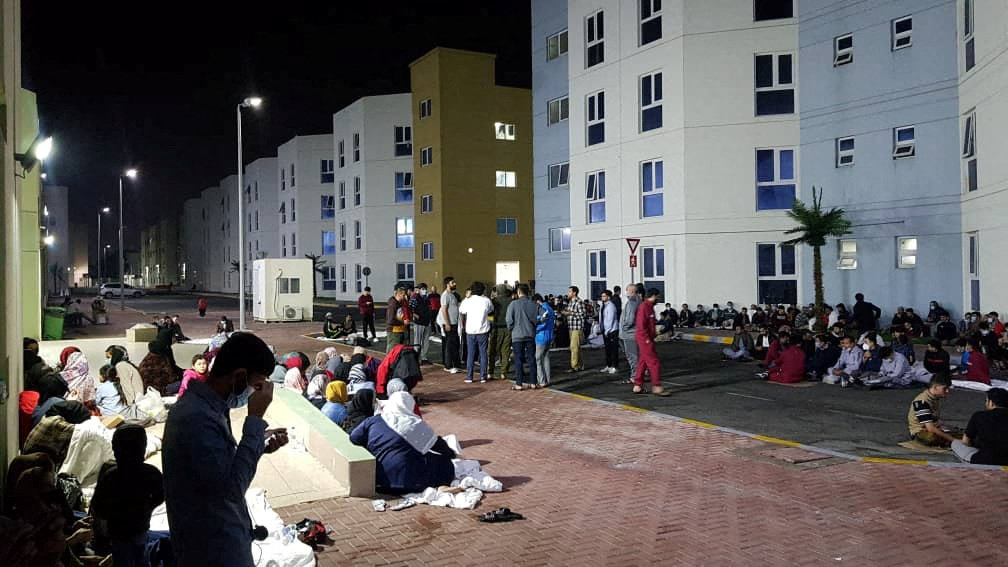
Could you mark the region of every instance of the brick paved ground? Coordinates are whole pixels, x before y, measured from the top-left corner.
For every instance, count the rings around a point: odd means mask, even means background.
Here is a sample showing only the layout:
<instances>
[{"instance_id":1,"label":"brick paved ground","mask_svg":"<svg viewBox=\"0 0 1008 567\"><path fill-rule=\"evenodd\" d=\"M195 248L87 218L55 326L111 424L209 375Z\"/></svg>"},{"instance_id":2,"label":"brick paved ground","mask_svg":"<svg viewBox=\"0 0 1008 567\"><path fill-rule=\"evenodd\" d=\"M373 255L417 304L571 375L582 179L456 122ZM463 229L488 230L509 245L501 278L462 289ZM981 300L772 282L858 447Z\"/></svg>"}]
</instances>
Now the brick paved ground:
<instances>
[{"instance_id":1,"label":"brick paved ground","mask_svg":"<svg viewBox=\"0 0 1008 567\"><path fill-rule=\"evenodd\" d=\"M1008 551L998 544L1008 525L1001 511L1008 505L1007 472L851 462L817 455L548 391L510 392L506 382L465 386L459 377L431 371L417 390L426 402L425 416L440 434L457 433L468 458L481 459L486 470L504 483L506 492L488 495L474 512L419 506L399 512L373 512L367 499L334 499L280 509L285 519L318 518L334 529L334 544L318 554L320 565L376 564L423 565L622 565L665 564L700 565L758 565L875 564L992 565L1008 563ZM474 516L505 505L525 515L527 520L506 524L481 524Z\"/></svg>"}]
</instances>

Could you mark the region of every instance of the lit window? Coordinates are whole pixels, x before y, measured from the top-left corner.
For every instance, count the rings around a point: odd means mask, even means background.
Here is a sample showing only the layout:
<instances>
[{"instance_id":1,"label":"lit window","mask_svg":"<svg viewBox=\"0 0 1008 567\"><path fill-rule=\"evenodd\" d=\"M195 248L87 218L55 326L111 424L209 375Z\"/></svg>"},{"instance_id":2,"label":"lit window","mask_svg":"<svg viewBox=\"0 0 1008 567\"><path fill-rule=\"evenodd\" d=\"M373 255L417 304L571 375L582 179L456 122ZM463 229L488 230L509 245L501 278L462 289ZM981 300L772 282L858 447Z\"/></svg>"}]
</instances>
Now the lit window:
<instances>
[{"instance_id":1,"label":"lit window","mask_svg":"<svg viewBox=\"0 0 1008 567\"><path fill-rule=\"evenodd\" d=\"M834 66L839 66L848 64L853 62L854 53L853 48L853 34L847 34L834 38Z\"/></svg>"},{"instance_id":2,"label":"lit window","mask_svg":"<svg viewBox=\"0 0 1008 567\"><path fill-rule=\"evenodd\" d=\"M546 55L547 61L555 59L568 52L568 33L566 29L547 37L546 46L547 44Z\"/></svg>"},{"instance_id":3,"label":"lit window","mask_svg":"<svg viewBox=\"0 0 1008 567\"><path fill-rule=\"evenodd\" d=\"M605 222L606 218L606 212L605 199L606 195L605 180L605 171L589 172L586 177L587 222L590 224Z\"/></svg>"},{"instance_id":4,"label":"lit window","mask_svg":"<svg viewBox=\"0 0 1008 567\"><path fill-rule=\"evenodd\" d=\"M494 126L496 139L500 140L515 141L515 125L501 122L495 122Z\"/></svg>"},{"instance_id":5,"label":"lit window","mask_svg":"<svg viewBox=\"0 0 1008 567\"><path fill-rule=\"evenodd\" d=\"M413 217L396 218L396 248L414 248L414 236Z\"/></svg>"},{"instance_id":6,"label":"lit window","mask_svg":"<svg viewBox=\"0 0 1008 567\"><path fill-rule=\"evenodd\" d=\"M434 260L434 242L422 242L422 260Z\"/></svg>"},{"instance_id":7,"label":"lit window","mask_svg":"<svg viewBox=\"0 0 1008 567\"><path fill-rule=\"evenodd\" d=\"M568 226L561 228L553 228L549 229L550 247L550 252L556 252L569 251L571 248L571 230Z\"/></svg>"},{"instance_id":8,"label":"lit window","mask_svg":"<svg viewBox=\"0 0 1008 567\"><path fill-rule=\"evenodd\" d=\"M897 267L908 269L915 268L917 264L917 257L918 241L916 237L897 237L897 244L898 254L897 263Z\"/></svg>"},{"instance_id":9,"label":"lit window","mask_svg":"<svg viewBox=\"0 0 1008 567\"><path fill-rule=\"evenodd\" d=\"M855 142L854 137L844 137L842 138L837 138L835 142L835 150L836 156L835 163L836 167L842 167L854 165L854 154Z\"/></svg>"},{"instance_id":10,"label":"lit window","mask_svg":"<svg viewBox=\"0 0 1008 567\"><path fill-rule=\"evenodd\" d=\"M567 96L566 96L548 101L548 125L553 125L568 119L569 115L569 100Z\"/></svg>"},{"instance_id":11,"label":"lit window","mask_svg":"<svg viewBox=\"0 0 1008 567\"><path fill-rule=\"evenodd\" d=\"M419 115L420 119L424 119L432 115L432 102L430 98L427 98L420 101L419 106Z\"/></svg>"},{"instance_id":12,"label":"lit window","mask_svg":"<svg viewBox=\"0 0 1008 567\"><path fill-rule=\"evenodd\" d=\"M793 74L793 55L789 53L781 54L755 54L755 111L756 116L787 114L793 114L795 108Z\"/></svg>"},{"instance_id":13,"label":"lit window","mask_svg":"<svg viewBox=\"0 0 1008 567\"><path fill-rule=\"evenodd\" d=\"M641 208L642 218L663 216L663 160L642 161L641 172L641 189L642 201Z\"/></svg>"},{"instance_id":14,"label":"lit window","mask_svg":"<svg viewBox=\"0 0 1008 567\"><path fill-rule=\"evenodd\" d=\"M893 159L905 158L915 156L915 126L894 127L893 134Z\"/></svg>"},{"instance_id":15,"label":"lit window","mask_svg":"<svg viewBox=\"0 0 1008 567\"><path fill-rule=\"evenodd\" d=\"M432 147L429 146L422 149L421 154L421 166L428 166L432 164Z\"/></svg>"},{"instance_id":16,"label":"lit window","mask_svg":"<svg viewBox=\"0 0 1008 567\"><path fill-rule=\"evenodd\" d=\"M496 170L495 177L496 187L512 188L516 188L516 172L512 171L506 171Z\"/></svg>"},{"instance_id":17,"label":"lit window","mask_svg":"<svg viewBox=\"0 0 1008 567\"><path fill-rule=\"evenodd\" d=\"M640 126L642 132L662 127L662 72L658 72L642 76L640 80L641 103Z\"/></svg>"},{"instance_id":18,"label":"lit window","mask_svg":"<svg viewBox=\"0 0 1008 567\"><path fill-rule=\"evenodd\" d=\"M567 162L557 164L553 164L548 167L548 189L566 188L569 183L569 163Z\"/></svg>"},{"instance_id":19,"label":"lit window","mask_svg":"<svg viewBox=\"0 0 1008 567\"><path fill-rule=\"evenodd\" d=\"M604 26L603 11L599 10L586 18L586 69L604 61Z\"/></svg>"},{"instance_id":20,"label":"lit window","mask_svg":"<svg viewBox=\"0 0 1008 567\"><path fill-rule=\"evenodd\" d=\"M852 270L857 268L857 241L850 239L840 239L838 242L838 254L837 269L844 270Z\"/></svg>"},{"instance_id":21,"label":"lit window","mask_svg":"<svg viewBox=\"0 0 1008 567\"><path fill-rule=\"evenodd\" d=\"M905 16L905 17L894 19L891 24L892 32L892 50L894 51L912 46L912 16Z\"/></svg>"},{"instance_id":22,"label":"lit window","mask_svg":"<svg viewBox=\"0 0 1008 567\"><path fill-rule=\"evenodd\" d=\"M796 194L796 175L795 152L792 147L782 149L756 149L756 172L757 210L790 209L793 205Z\"/></svg>"},{"instance_id":23,"label":"lit window","mask_svg":"<svg viewBox=\"0 0 1008 567\"><path fill-rule=\"evenodd\" d=\"M410 126L394 126L394 155L398 157L412 155L412 134Z\"/></svg>"},{"instance_id":24,"label":"lit window","mask_svg":"<svg viewBox=\"0 0 1008 567\"><path fill-rule=\"evenodd\" d=\"M401 202L408 203L413 202L413 187L412 172L395 172L395 202L399 203Z\"/></svg>"},{"instance_id":25,"label":"lit window","mask_svg":"<svg viewBox=\"0 0 1008 567\"><path fill-rule=\"evenodd\" d=\"M587 96L587 119L586 123L587 145L593 145L605 142L605 103L604 92L601 91Z\"/></svg>"},{"instance_id":26,"label":"lit window","mask_svg":"<svg viewBox=\"0 0 1008 567\"><path fill-rule=\"evenodd\" d=\"M322 251L324 255L332 255L336 253L335 234L333 231L322 231Z\"/></svg>"},{"instance_id":27,"label":"lit window","mask_svg":"<svg viewBox=\"0 0 1008 567\"><path fill-rule=\"evenodd\" d=\"M661 0L639 0L640 8L640 45L645 45L662 38L661 17Z\"/></svg>"},{"instance_id":28,"label":"lit window","mask_svg":"<svg viewBox=\"0 0 1008 567\"><path fill-rule=\"evenodd\" d=\"M496 218L496 233L500 235L513 235L517 233L517 219L513 218Z\"/></svg>"}]
</instances>

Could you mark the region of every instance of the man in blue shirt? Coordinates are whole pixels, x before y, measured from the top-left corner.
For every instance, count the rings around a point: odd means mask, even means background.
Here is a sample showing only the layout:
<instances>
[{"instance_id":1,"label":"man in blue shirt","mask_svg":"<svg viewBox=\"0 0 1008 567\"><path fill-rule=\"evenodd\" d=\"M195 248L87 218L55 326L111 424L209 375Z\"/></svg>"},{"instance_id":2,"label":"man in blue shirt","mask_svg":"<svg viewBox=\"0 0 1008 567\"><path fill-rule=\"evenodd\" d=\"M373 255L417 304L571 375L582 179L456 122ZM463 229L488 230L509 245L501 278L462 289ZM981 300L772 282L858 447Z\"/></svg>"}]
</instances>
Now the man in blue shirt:
<instances>
[{"instance_id":1,"label":"man in blue shirt","mask_svg":"<svg viewBox=\"0 0 1008 567\"><path fill-rule=\"evenodd\" d=\"M267 377L276 363L269 348L261 339L249 333L234 333L223 345L215 358L206 382L191 382L186 394L170 412L166 423L162 450L166 504L172 542L179 566L252 566L252 525L244 495L255 474L258 462L264 452L271 453L287 443L287 432L282 429L268 431L263 417L272 400L273 386ZM230 409L248 404L241 441L235 443L230 422Z\"/></svg>"}]
</instances>

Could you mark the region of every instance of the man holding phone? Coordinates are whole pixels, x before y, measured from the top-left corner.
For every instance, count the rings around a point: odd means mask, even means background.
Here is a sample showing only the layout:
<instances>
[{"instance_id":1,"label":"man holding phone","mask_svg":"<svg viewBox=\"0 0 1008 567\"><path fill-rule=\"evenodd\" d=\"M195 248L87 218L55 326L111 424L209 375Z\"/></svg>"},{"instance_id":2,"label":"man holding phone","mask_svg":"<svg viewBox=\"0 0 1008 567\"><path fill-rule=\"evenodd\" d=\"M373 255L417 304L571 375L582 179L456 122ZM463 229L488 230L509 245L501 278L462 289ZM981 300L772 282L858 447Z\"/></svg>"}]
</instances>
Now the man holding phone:
<instances>
[{"instance_id":1,"label":"man holding phone","mask_svg":"<svg viewBox=\"0 0 1008 567\"><path fill-rule=\"evenodd\" d=\"M240 332L232 335L223 345L214 360L207 381L191 383L186 394L170 412L165 427L162 451L166 504L173 546L179 565L252 565L252 524L245 500L245 494L255 474L262 453L272 453L287 443L286 429L268 430L263 417L272 400L273 385L267 378L275 365L273 354L265 343L253 334ZM229 410L246 405L248 409L240 441L236 442L232 434Z\"/></svg>"}]
</instances>

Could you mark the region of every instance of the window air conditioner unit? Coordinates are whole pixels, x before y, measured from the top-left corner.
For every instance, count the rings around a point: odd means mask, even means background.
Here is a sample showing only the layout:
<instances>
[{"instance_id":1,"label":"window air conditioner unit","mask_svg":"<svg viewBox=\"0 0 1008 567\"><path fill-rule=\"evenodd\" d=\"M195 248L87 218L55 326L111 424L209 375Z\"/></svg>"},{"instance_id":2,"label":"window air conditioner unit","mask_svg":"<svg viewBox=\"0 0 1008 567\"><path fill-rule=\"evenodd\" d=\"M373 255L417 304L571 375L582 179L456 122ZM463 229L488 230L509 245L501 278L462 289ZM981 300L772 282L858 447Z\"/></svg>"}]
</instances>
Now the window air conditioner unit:
<instances>
[{"instance_id":1,"label":"window air conditioner unit","mask_svg":"<svg viewBox=\"0 0 1008 567\"><path fill-rule=\"evenodd\" d=\"M285 305L282 312L283 320L288 321L301 321L303 318L303 308L289 305Z\"/></svg>"}]
</instances>

